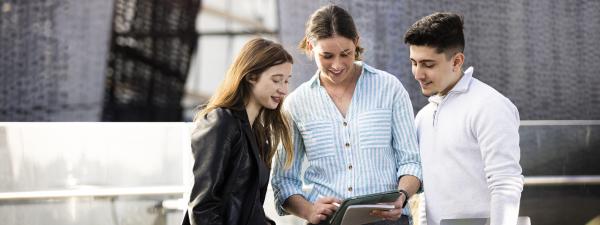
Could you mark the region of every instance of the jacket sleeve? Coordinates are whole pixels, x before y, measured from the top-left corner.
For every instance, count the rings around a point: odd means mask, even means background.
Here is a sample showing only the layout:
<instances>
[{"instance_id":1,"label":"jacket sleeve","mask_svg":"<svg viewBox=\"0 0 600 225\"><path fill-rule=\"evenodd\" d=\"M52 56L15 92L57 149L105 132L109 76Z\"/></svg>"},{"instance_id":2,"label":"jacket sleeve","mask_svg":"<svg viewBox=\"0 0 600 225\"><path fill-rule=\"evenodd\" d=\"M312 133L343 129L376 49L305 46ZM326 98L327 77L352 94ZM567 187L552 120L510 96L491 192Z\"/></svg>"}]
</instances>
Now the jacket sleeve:
<instances>
[{"instance_id":1,"label":"jacket sleeve","mask_svg":"<svg viewBox=\"0 0 600 225\"><path fill-rule=\"evenodd\" d=\"M239 141L240 132L236 125L235 119L222 114L223 112L208 113L208 118L199 122L192 134L191 146L194 160L193 168L194 182L190 195L190 200L188 206L188 212L190 224L194 225L217 224L221 224L225 223L226 219L223 214L224 197L226 190L226 183L227 177L232 176L228 173L231 162L230 159L233 154L235 141Z\"/></svg>"}]
</instances>

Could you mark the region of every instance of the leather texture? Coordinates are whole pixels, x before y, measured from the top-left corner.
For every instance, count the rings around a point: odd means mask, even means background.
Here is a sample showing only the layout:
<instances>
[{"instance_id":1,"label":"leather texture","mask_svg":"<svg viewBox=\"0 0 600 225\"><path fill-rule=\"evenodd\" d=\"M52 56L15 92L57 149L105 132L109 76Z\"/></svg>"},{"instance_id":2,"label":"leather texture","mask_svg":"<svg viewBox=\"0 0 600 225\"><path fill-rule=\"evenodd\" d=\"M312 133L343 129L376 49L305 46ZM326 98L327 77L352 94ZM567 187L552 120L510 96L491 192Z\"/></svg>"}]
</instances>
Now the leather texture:
<instances>
[{"instance_id":1,"label":"leather texture","mask_svg":"<svg viewBox=\"0 0 600 225\"><path fill-rule=\"evenodd\" d=\"M245 110L240 110L217 108L197 123L192 135L192 151L195 162L193 167L194 183L191 192L189 205L182 225L219 224L237 225L274 223L264 215L263 205L269 178L269 170L260 157L256 137L252 131Z\"/></svg>"}]
</instances>

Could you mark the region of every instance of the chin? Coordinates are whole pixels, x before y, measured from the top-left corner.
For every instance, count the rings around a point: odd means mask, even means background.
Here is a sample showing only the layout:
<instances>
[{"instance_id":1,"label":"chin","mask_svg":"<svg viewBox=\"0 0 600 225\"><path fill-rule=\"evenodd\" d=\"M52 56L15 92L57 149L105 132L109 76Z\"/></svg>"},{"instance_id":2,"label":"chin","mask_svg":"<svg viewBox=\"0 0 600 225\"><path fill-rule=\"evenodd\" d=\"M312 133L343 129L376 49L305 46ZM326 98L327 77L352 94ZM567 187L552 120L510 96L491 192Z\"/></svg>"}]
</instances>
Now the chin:
<instances>
[{"instance_id":1,"label":"chin","mask_svg":"<svg viewBox=\"0 0 600 225\"><path fill-rule=\"evenodd\" d=\"M427 92L429 91L422 90L422 95L426 97L430 97L434 95L432 92Z\"/></svg>"},{"instance_id":2,"label":"chin","mask_svg":"<svg viewBox=\"0 0 600 225\"><path fill-rule=\"evenodd\" d=\"M271 110L275 110L278 106L280 104L273 104L271 105L264 107Z\"/></svg>"}]
</instances>

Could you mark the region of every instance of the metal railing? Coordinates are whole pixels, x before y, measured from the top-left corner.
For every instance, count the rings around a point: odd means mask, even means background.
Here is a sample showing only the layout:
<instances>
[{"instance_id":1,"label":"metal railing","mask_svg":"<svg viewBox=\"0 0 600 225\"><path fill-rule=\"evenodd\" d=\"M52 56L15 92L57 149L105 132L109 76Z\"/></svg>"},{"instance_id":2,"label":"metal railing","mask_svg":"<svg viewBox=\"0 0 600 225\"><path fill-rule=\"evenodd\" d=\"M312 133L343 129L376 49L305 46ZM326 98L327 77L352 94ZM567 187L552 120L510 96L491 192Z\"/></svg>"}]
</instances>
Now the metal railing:
<instances>
[{"instance_id":1,"label":"metal railing","mask_svg":"<svg viewBox=\"0 0 600 225\"><path fill-rule=\"evenodd\" d=\"M99 198L113 197L134 196L160 196L183 195L186 190L185 186L181 185L179 186L165 186L143 187L102 188L92 187L86 187L78 189L62 190L35 191L19 192L0 192L0 201L31 200L59 199L64 198L90 197ZM559 186L570 185L600 185L600 175L593 175L589 176L531 176L525 177L525 186Z\"/></svg>"},{"instance_id":2,"label":"metal railing","mask_svg":"<svg viewBox=\"0 0 600 225\"><path fill-rule=\"evenodd\" d=\"M521 120L520 123L521 126L595 126L600 125L600 120Z\"/></svg>"},{"instance_id":3,"label":"metal railing","mask_svg":"<svg viewBox=\"0 0 600 225\"><path fill-rule=\"evenodd\" d=\"M525 177L525 186L553 186L576 185L600 185L600 175L592 175L590 176L531 176Z\"/></svg>"},{"instance_id":4,"label":"metal railing","mask_svg":"<svg viewBox=\"0 0 600 225\"><path fill-rule=\"evenodd\" d=\"M131 196L159 196L182 195L184 192L185 188L182 184L181 186L165 186L143 187L129 187L109 188L87 187L83 187L78 189L56 190L35 191L17 192L0 192L0 201L8 200L12 201L19 200L41 200L52 199L75 198L82 197L105 198Z\"/></svg>"}]
</instances>

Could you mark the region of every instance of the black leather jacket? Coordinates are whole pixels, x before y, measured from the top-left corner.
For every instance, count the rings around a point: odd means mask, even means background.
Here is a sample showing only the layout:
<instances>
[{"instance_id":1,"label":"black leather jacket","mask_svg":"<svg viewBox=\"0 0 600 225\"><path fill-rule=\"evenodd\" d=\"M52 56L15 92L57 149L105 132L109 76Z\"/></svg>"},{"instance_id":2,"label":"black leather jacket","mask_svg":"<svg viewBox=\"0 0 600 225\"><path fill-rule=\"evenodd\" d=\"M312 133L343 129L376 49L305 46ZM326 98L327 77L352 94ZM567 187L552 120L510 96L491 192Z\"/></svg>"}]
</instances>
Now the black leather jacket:
<instances>
[{"instance_id":1,"label":"black leather jacket","mask_svg":"<svg viewBox=\"0 0 600 225\"><path fill-rule=\"evenodd\" d=\"M246 111L220 108L214 110L196 124L191 141L193 156L195 161L193 166L194 182L187 211L182 225L210 224L247 225L264 225L269 221L264 214L263 205L269 178L269 170L259 156L259 151L255 136L250 127Z\"/></svg>"}]
</instances>

